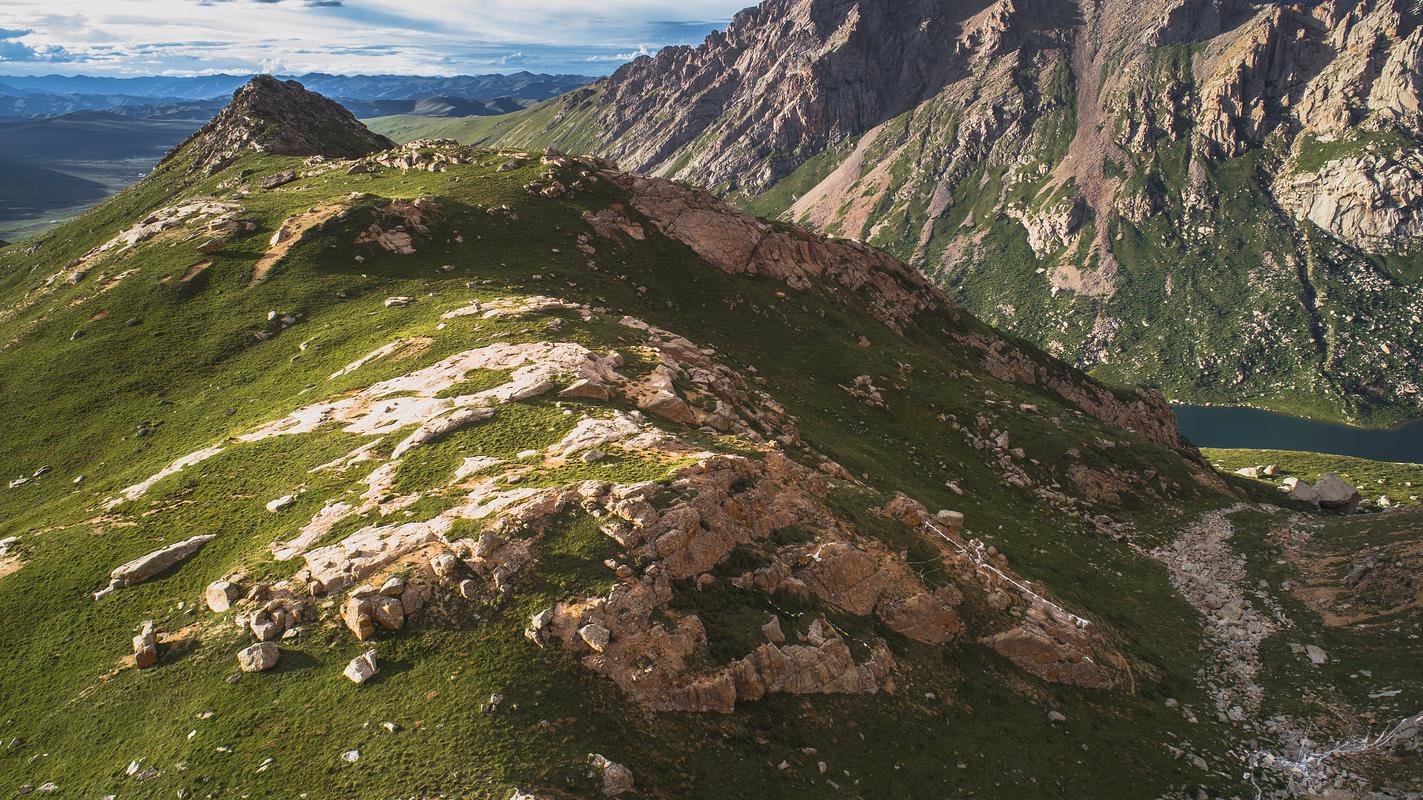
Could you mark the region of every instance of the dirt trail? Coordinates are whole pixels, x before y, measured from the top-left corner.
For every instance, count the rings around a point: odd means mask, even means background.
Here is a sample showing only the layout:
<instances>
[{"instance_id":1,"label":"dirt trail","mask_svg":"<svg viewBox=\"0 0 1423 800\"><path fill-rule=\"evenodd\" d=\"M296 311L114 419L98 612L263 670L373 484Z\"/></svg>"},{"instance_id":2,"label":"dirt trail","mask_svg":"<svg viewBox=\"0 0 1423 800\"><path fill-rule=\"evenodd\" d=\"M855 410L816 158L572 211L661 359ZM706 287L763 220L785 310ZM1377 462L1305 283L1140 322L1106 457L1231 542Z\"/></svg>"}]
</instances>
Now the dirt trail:
<instances>
[{"instance_id":1,"label":"dirt trail","mask_svg":"<svg viewBox=\"0 0 1423 800\"><path fill-rule=\"evenodd\" d=\"M284 222L278 232L273 237L274 242L256 264L251 283L255 284L264 280L270 272L296 242L300 241L306 231L325 222L344 209L340 203L321 206L291 218Z\"/></svg>"}]
</instances>

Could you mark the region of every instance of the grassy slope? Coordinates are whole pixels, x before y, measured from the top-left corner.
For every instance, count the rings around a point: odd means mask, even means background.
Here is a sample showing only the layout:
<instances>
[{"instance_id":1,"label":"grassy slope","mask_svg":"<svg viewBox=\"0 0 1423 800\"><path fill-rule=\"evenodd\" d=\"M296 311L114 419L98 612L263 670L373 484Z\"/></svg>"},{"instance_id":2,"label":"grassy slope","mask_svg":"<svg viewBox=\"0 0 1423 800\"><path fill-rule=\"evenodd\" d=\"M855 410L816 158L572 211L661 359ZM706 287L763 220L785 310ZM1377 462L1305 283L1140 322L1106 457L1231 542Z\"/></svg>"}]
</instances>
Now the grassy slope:
<instances>
[{"instance_id":1,"label":"grassy slope","mask_svg":"<svg viewBox=\"0 0 1423 800\"><path fill-rule=\"evenodd\" d=\"M3 735L21 743L0 753L2 788L54 780L67 792L95 796L125 788L124 767L138 757L163 771L138 792L288 798L297 785L314 797L506 797L511 786L533 784L590 794L584 756L598 751L631 765L647 794L721 798L728 780L745 796L823 797L818 759L848 794L938 797L971 788L979 797L1080 796L1135 798L1186 782L1231 786L1234 777L1200 774L1165 751L1163 734L1213 753L1224 735L1211 720L1192 727L1160 703L1166 696L1205 706L1191 678L1202 663L1188 607L1168 590L1161 567L999 480L987 456L944 427L936 415L993 413L1031 457L1056 465L1066 450L1104 435L1122 442L1110 459L1126 470L1156 469L1193 492L1177 455L1081 418L1017 413L1018 401L1056 408L1051 400L982 375L975 360L948 333L979 323L936 312L901 336L872 321L852 299L826 303L769 281L723 275L661 236L601 258L618 279L586 270L572 238L585 229L578 214L619 200L606 187L560 202L532 198L520 188L539 168L310 178L244 203L261 230L228 246L192 283L175 280L200 258L192 243L158 240L91 268L90 280L20 309L11 305L62 265L179 193L210 192L236 169L276 172L294 161L252 157L189 189L169 170L40 239L37 253L0 252L0 393L8 446L0 452L0 476L53 472L0 498L4 535L21 534L24 567L0 581L0 699L7 710ZM634 314L716 348L729 364L756 368L768 391L800 418L805 440L867 479L869 490L841 499L871 535L896 535L864 510L901 489L931 506L964 510L971 530L1006 551L1018 570L1102 622L1138 665L1134 694L1074 691L1032 680L972 642L931 649L888 634L902 666L895 694L872 697L768 698L728 716L642 714L564 653L536 650L518 634L531 611L597 580L607 544L586 519L569 518L532 583L502 607L476 609L483 617L425 618L379 642L385 677L358 690L338 672L362 647L343 632L317 625L285 648L280 669L230 683L240 633L192 610L204 585L240 565L276 577L293 567L271 563L264 547L313 512L325 488L306 470L350 449L349 436L326 431L238 449L163 482L144 500L120 509L123 525L95 525L96 503L181 455L321 398L417 367L492 338L539 340L543 321L450 326L429 352L330 382L326 375L394 337L431 333L440 313L477 297L560 294ZM338 225L297 245L267 281L249 287L252 264L270 232L288 215L356 190L392 197L437 196L451 215L435 240L407 258L354 249L352 230ZM164 543L208 531L220 539L172 574L95 603L88 597L113 566ZM558 420L534 402L509 409L486 438L452 439L432 459L509 450L557 433ZM138 623L149 617L166 630L205 621L200 647L154 671L115 670ZM708 627L729 637L770 610L760 601L725 592L705 599ZM897 376L899 362L916 368L883 410L867 408L837 388L858 374ZM1204 493L1180 509L1133 496L1116 513L1166 537L1183 511L1221 502ZM576 325L558 336L607 347L629 344L623 328ZM251 337L271 310L301 313L302 323L265 343ZM311 490L289 515L268 515L262 504L303 481ZM397 293L421 298L409 310L383 311L381 300ZM505 694L505 711L485 717L477 707L492 692ZM139 271L98 297L94 283L128 268ZM483 209L508 203L521 218L513 225ZM1065 726L1046 723L1049 706L1069 716ZM363 754L354 766L337 757L353 747ZM964 498L946 490L948 479L968 489Z\"/></svg>"},{"instance_id":2,"label":"grassy slope","mask_svg":"<svg viewBox=\"0 0 1423 800\"><path fill-rule=\"evenodd\" d=\"M532 150L553 146L570 153L589 153L600 149L594 139L595 133L582 124L596 107L591 102L569 113L564 113L563 96L539 103L522 110L503 115L454 118L437 118L403 115L363 120L371 129L401 143L422 139L452 139L468 145L482 146L495 144Z\"/></svg>"},{"instance_id":3,"label":"grassy slope","mask_svg":"<svg viewBox=\"0 0 1423 800\"><path fill-rule=\"evenodd\" d=\"M1412 497L1423 495L1423 465L1376 461L1345 456L1293 451L1203 448L1203 454L1221 469L1228 472L1244 468L1276 465L1279 469L1274 479L1263 477L1259 480L1278 486L1285 477L1293 476L1305 481L1315 482L1324 472L1334 472L1358 486L1363 497L1376 500L1382 494L1399 504L1418 504Z\"/></svg>"}]
</instances>

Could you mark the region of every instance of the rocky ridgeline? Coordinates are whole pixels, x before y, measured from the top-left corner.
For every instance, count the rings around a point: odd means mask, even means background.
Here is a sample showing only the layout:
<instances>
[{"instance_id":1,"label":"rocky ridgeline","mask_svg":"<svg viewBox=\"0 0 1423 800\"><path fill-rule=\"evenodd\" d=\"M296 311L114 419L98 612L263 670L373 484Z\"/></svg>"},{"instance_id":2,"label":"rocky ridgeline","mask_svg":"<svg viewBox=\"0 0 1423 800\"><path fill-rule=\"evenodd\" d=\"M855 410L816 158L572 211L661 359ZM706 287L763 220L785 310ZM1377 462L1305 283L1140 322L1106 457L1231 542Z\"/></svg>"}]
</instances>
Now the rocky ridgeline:
<instances>
[{"instance_id":1,"label":"rocky ridgeline","mask_svg":"<svg viewBox=\"0 0 1423 800\"><path fill-rule=\"evenodd\" d=\"M533 644L566 648L650 709L731 712L737 704L779 691L804 694L877 692L891 686L896 663L884 641L853 641L824 618L768 617L765 644L740 659L705 670L689 667L709 644L699 617L674 610L674 597L719 583L765 593L785 592L858 617L873 617L910 639L939 646L967 635L970 623L958 613L967 591L982 595L1003 620L973 634L1026 671L1052 681L1099 688L1116 685L1115 656L1096 633L1036 594L1025 594L1003 555L989 548L983 563L971 555L983 546L962 537L962 517L947 511L932 519L923 506L902 495L879 512L933 544L954 583L930 589L900 554L861 536L826 503L830 483L855 483L843 468L822 456L814 470L783 456L780 447L801 444L795 423L778 404L688 339L631 318L619 323L640 336L658 364L643 379L620 373L624 357L558 341L486 345L336 399L299 409L220 445L178 458L159 475L178 473L228 449L331 425L370 436L410 429L398 440L375 439L319 471L364 470L363 492L324 498L321 509L291 539L272 544L276 559L305 561L290 581L253 585L239 572L209 586L204 601L215 614L236 610L233 620L257 642L236 654L241 671L258 672L278 664L277 642L300 635L303 625L341 625L362 642L402 628L429 604L472 603L483 607L517 591L540 557L540 535L556 516L573 507L606 520L601 529L627 556L605 564L616 585L609 594L566 601L533 617L527 635ZM581 404L624 400L641 411L586 415L562 441L514 462L472 456L448 484L427 491L460 493L461 503L429 519L401 519L424 496L393 491L405 456L460 430L515 411L509 405L550 394ZM596 464L611 452L676 464L670 483L620 484L590 479L541 489L521 487L523 476L569 463ZM588 323L600 320L599 310L545 297L471 303L442 315L449 325L468 319L521 318L571 311ZM155 552L114 570L115 589L177 567L213 537L205 536ZM760 451L756 457L710 452L654 425L644 413L674 425L729 434ZM448 397L446 391L473 370L511 370L509 383L466 396ZM715 575L736 549L762 549L766 564L739 575ZM319 544L342 520L375 512L383 519L330 544ZM331 376L344 377L399 353L408 343L396 341ZM151 636L134 645L141 667L159 663L160 644ZM377 673L374 653L351 664L346 676L363 683ZM451 538L459 520L480 520L485 531L476 538ZM154 477L125 489L110 507L144 497ZM792 528L809 533L806 539L774 545L779 532ZM283 513L295 503L295 493L267 503L269 513ZM337 615L325 614L314 598L339 598ZM386 303L389 314L409 304Z\"/></svg>"}]
</instances>

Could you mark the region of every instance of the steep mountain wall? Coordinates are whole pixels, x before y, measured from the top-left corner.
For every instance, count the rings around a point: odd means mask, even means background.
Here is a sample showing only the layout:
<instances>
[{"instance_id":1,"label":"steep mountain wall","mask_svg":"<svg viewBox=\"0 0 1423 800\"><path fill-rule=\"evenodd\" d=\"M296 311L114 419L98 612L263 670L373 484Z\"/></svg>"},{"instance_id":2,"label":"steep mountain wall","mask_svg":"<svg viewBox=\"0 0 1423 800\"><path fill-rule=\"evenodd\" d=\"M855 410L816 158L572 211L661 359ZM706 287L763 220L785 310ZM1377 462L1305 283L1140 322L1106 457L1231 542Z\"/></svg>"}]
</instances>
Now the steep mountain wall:
<instances>
[{"instance_id":1,"label":"steep mountain wall","mask_svg":"<svg viewBox=\"0 0 1423 800\"><path fill-rule=\"evenodd\" d=\"M534 110L489 137L507 143L556 146L608 155L626 168L699 183L756 210L883 247L919 266L983 317L1107 376L1154 381L1178 398L1252 403L1325 416L1390 419L1420 412L1420 360L1413 328L1423 307L1423 177L1418 160L1423 39L1417 4L1396 0L1300 4L1205 0L1110 1L1073 5L1022 0L979 1L771 0L744 12L697 48L671 48L630 63L608 79Z\"/></svg>"}]
</instances>

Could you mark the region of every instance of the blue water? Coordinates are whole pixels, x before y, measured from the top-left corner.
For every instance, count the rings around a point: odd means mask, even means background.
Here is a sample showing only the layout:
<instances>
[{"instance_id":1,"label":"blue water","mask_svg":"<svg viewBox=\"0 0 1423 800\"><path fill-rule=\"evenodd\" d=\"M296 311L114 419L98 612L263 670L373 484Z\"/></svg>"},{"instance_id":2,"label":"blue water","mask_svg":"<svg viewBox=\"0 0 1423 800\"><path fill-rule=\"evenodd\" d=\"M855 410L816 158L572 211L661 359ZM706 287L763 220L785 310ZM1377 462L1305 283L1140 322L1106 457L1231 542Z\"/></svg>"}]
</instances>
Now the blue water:
<instances>
[{"instance_id":1,"label":"blue water","mask_svg":"<svg viewBox=\"0 0 1423 800\"><path fill-rule=\"evenodd\" d=\"M1309 420L1248 408L1211 407L1173 405L1183 435L1199 447L1296 450L1352 456L1382 461L1423 463L1423 419L1392 429L1365 429Z\"/></svg>"}]
</instances>

